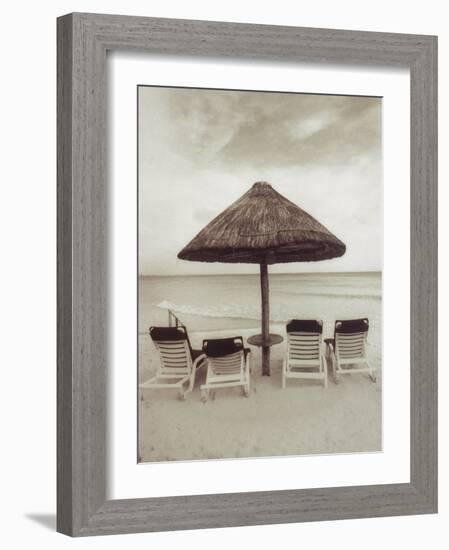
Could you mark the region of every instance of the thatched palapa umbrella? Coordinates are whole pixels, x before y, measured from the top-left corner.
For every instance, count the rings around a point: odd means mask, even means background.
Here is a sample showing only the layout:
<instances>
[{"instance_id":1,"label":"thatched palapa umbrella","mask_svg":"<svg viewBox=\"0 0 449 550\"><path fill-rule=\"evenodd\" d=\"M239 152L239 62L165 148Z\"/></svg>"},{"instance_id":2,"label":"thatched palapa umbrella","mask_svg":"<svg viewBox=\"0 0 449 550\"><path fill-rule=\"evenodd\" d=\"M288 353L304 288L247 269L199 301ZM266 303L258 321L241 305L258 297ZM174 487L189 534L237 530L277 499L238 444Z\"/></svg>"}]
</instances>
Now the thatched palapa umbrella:
<instances>
[{"instance_id":1,"label":"thatched palapa umbrella","mask_svg":"<svg viewBox=\"0 0 449 550\"><path fill-rule=\"evenodd\" d=\"M262 333L260 341L262 348L262 373L269 375L270 346L274 343L269 334L268 264L310 261L317 261L342 256L346 249L345 245L314 218L273 189L269 183L257 182L241 197L215 218L178 254L178 258L193 261L235 263L260 263L260 269L262 312Z\"/></svg>"}]
</instances>

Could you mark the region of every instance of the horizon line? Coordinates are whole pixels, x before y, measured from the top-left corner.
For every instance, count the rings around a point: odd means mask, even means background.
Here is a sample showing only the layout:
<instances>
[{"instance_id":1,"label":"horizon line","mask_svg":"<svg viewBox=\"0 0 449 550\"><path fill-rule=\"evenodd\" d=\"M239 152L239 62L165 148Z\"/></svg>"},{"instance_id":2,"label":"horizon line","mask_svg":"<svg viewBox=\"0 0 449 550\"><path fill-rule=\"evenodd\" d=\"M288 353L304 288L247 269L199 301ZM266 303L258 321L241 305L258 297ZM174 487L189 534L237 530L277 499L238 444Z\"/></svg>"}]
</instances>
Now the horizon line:
<instances>
[{"instance_id":1,"label":"horizon line","mask_svg":"<svg viewBox=\"0 0 449 550\"><path fill-rule=\"evenodd\" d=\"M253 273L227 273L183 274L139 274L138 277L140 278L155 277L199 277L222 276L259 276L259 272ZM299 275L334 274L359 274L378 273L382 273L382 269L377 270L353 271L326 271L294 272L274 273L270 273L270 275Z\"/></svg>"}]
</instances>

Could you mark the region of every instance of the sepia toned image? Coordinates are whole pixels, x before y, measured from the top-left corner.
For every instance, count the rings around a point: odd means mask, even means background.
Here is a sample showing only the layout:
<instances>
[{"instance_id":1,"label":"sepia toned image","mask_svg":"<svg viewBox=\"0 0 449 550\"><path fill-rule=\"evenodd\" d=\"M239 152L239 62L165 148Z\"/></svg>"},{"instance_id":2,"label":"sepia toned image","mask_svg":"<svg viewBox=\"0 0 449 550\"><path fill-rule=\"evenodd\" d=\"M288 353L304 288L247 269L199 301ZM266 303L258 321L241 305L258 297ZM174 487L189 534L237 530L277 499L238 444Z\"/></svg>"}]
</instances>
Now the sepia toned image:
<instances>
[{"instance_id":1,"label":"sepia toned image","mask_svg":"<svg viewBox=\"0 0 449 550\"><path fill-rule=\"evenodd\" d=\"M382 99L374 97L138 86L138 462L151 462L371 452L382 451L382 258L383 254L382 183Z\"/></svg>"}]
</instances>

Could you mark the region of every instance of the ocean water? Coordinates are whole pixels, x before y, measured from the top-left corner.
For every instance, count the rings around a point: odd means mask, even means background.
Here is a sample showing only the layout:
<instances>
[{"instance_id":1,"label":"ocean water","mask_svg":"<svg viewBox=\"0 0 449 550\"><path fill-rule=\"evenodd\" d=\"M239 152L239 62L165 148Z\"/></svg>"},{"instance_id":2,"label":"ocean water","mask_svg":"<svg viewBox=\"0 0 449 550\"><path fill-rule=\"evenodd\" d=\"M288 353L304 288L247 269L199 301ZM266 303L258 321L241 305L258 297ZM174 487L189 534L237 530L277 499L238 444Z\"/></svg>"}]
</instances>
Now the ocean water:
<instances>
[{"instance_id":1,"label":"ocean water","mask_svg":"<svg viewBox=\"0 0 449 550\"><path fill-rule=\"evenodd\" d=\"M228 275L168 277L142 277L139 281L139 334L146 334L151 325L166 325L168 318L167 310L171 309L188 328L189 332L202 332L250 328L259 329L261 313L259 275ZM324 336L332 336L335 320L368 317L370 322L370 340L374 339L380 351L381 344L382 277L380 272L370 273L326 273L270 274L270 324L279 327L292 318L321 319L324 323Z\"/></svg>"}]
</instances>

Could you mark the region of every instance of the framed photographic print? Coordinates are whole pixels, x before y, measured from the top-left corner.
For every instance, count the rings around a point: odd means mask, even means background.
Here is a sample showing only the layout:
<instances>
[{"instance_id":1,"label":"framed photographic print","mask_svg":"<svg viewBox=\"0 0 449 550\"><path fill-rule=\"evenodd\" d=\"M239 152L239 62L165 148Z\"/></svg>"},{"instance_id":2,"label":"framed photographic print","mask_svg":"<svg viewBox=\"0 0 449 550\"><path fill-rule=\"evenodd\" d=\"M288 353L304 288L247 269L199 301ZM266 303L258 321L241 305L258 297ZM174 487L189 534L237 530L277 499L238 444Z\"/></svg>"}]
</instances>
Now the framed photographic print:
<instances>
[{"instance_id":1,"label":"framed photographic print","mask_svg":"<svg viewBox=\"0 0 449 550\"><path fill-rule=\"evenodd\" d=\"M72 536L294 522L437 512L436 205L437 64L436 37L72 13L58 20L58 530Z\"/></svg>"}]
</instances>

